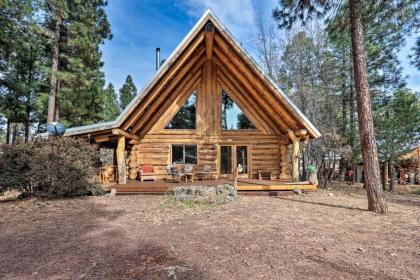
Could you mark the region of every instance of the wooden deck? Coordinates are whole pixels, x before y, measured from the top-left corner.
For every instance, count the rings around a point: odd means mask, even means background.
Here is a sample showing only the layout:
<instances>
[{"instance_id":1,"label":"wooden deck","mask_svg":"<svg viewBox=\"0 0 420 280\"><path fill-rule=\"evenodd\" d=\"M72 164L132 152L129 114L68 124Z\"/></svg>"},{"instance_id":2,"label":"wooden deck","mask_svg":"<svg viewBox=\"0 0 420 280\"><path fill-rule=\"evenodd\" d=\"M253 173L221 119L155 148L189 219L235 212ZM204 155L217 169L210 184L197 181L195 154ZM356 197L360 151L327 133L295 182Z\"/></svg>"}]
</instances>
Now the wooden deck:
<instances>
[{"instance_id":1,"label":"wooden deck","mask_svg":"<svg viewBox=\"0 0 420 280\"><path fill-rule=\"evenodd\" d=\"M211 180L188 182L173 183L168 181L146 181L142 182L135 180L128 181L126 185L116 184L111 184L107 186L108 191L114 188L117 190L117 194L141 194L160 195L166 193L175 187L189 185L207 185L234 184L234 180L224 179L219 179L215 180ZM296 182L294 183L282 181L274 181L251 179L238 179L237 186L237 190L242 193L250 195L251 194L278 195L273 192L286 191L291 191L295 189L308 190L316 190L317 187L307 182Z\"/></svg>"}]
</instances>

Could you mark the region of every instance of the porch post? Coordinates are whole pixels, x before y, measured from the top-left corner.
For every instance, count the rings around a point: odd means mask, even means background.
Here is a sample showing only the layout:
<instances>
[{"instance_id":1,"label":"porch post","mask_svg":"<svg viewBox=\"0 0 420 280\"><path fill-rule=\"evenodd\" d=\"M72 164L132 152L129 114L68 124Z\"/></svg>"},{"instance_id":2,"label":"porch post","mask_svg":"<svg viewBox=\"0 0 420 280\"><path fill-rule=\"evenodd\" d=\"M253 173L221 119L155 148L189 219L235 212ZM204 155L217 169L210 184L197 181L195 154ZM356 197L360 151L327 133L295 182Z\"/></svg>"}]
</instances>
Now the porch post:
<instances>
[{"instance_id":1,"label":"porch post","mask_svg":"<svg viewBox=\"0 0 420 280\"><path fill-rule=\"evenodd\" d=\"M293 158L292 156L293 169L292 176L294 181L299 181L299 144L299 139L297 139L297 140L293 142Z\"/></svg>"},{"instance_id":2,"label":"porch post","mask_svg":"<svg viewBox=\"0 0 420 280\"><path fill-rule=\"evenodd\" d=\"M296 136L294 132L290 130L288 131L288 135L292 142L293 146L292 165L292 177L293 181L299 181L299 146L300 138Z\"/></svg>"},{"instance_id":3,"label":"porch post","mask_svg":"<svg viewBox=\"0 0 420 280\"><path fill-rule=\"evenodd\" d=\"M125 150L125 137L120 135L118 138L117 150L116 152L118 171L118 183L121 184L126 184L126 169Z\"/></svg>"}]
</instances>

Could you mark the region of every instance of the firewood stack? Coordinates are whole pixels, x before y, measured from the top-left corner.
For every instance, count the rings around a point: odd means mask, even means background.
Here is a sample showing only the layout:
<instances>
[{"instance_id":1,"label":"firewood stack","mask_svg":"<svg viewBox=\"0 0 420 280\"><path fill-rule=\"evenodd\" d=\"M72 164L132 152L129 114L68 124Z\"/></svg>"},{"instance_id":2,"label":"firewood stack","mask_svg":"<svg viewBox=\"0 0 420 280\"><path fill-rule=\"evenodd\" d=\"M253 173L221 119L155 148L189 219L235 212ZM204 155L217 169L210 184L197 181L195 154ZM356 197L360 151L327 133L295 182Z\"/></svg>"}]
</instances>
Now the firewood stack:
<instances>
[{"instance_id":1,"label":"firewood stack","mask_svg":"<svg viewBox=\"0 0 420 280\"><path fill-rule=\"evenodd\" d=\"M102 172L102 181L105 183L113 182L115 180L114 175L114 167L112 166L104 166Z\"/></svg>"},{"instance_id":2,"label":"firewood stack","mask_svg":"<svg viewBox=\"0 0 420 280\"><path fill-rule=\"evenodd\" d=\"M135 146L134 145L130 152L128 159L129 160L128 169L128 178L131 180L133 180L137 178L138 177L139 167L139 160L137 156L137 147Z\"/></svg>"}]
</instances>

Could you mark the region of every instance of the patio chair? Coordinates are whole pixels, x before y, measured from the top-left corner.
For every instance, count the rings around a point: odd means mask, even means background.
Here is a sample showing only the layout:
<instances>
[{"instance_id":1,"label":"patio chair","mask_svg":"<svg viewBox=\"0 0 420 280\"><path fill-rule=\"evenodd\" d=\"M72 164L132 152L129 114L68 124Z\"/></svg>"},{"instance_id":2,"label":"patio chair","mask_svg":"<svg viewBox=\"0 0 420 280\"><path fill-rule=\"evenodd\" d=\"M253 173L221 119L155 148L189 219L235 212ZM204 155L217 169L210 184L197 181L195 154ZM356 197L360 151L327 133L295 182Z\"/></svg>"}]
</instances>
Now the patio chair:
<instances>
[{"instance_id":1,"label":"patio chair","mask_svg":"<svg viewBox=\"0 0 420 280\"><path fill-rule=\"evenodd\" d=\"M195 174L194 175L193 169L193 165L191 164L186 164L184 168L184 175L183 173L185 180L185 182L188 182L190 180L192 182L193 182Z\"/></svg>"},{"instance_id":2,"label":"patio chair","mask_svg":"<svg viewBox=\"0 0 420 280\"><path fill-rule=\"evenodd\" d=\"M139 167L140 175L139 173L140 179L141 183L142 182L146 180L151 180L156 181L156 177L154 169L154 166L150 165L143 165Z\"/></svg>"},{"instance_id":3,"label":"patio chair","mask_svg":"<svg viewBox=\"0 0 420 280\"><path fill-rule=\"evenodd\" d=\"M204 175L203 179L205 180L207 176L209 181L210 179L211 181L211 174L212 174L211 170L211 166L209 165L204 165L203 170L203 175Z\"/></svg>"},{"instance_id":4,"label":"patio chair","mask_svg":"<svg viewBox=\"0 0 420 280\"><path fill-rule=\"evenodd\" d=\"M178 170L180 169L176 166L172 165L173 166L168 165L166 168L167 173L170 177L171 175L171 179L170 179L172 183L176 182L180 182L181 178L184 175Z\"/></svg>"},{"instance_id":5,"label":"patio chair","mask_svg":"<svg viewBox=\"0 0 420 280\"><path fill-rule=\"evenodd\" d=\"M261 180L270 180L270 181L274 180L274 176L273 176L271 171L263 170L259 170L257 171L258 173L258 179Z\"/></svg>"}]
</instances>

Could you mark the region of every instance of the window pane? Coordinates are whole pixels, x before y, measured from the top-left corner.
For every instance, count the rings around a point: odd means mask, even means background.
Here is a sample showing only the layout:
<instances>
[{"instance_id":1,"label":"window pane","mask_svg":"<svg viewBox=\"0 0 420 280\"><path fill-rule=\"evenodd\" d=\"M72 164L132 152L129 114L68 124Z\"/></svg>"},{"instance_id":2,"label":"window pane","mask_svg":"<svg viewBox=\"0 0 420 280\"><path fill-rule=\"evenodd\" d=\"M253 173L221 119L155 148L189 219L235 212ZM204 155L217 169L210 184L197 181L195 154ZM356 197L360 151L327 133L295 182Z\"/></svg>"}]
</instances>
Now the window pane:
<instances>
[{"instance_id":1,"label":"window pane","mask_svg":"<svg viewBox=\"0 0 420 280\"><path fill-rule=\"evenodd\" d=\"M188 164L197 164L197 146L195 145L186 145L185 148L185 163Z\"/></svg>"},{"instance_id":2,"label":"window pane","mask_svg":"<svg viewBox=\"0 0 420 280\"><path fill-rule=\"evenodd\" d=\"M226 92L223 91L222 94L221 107L222 105L221 127L226 130L247 129L256 129L255 125L250 121L239 107L235 103L229 96Z\"/></svg>"},{"instance_id":3,"label":"window pane","mask_svg":"<svg viewBox=\"0 0 420 280\"><path fill-rule=\"evenodd\" d=\"M193 93L187 100L177 113L173 118L167 125L164 129L195 129L196 127L196 92L193 92Z\"/></svg>"},{"instance_id":4,"label":"window pane","mask_svg":"<svg viewBox=\"0 0 420 280\"><path fill-rule=\"evenodd\" d=\"M243 170L240 174L247 174L248 172L248 159L247 150L247 146L237 146L236 149L236 158L237 164L239 164L242 166Z\"/></svg>"},{"instance_id":5,"label":"window pane","mask_svg":"<svg viewBox=\"0 0 420 280\"><path fill-rule=\"evenodd\" d=\"M232 172L232 147L230 146L221 146L221 154L220 152L221 158L221 174L231 174Z\"/></svg>"},{"instance_id":6,"label":"window pane","mask_svg":"<svg viewBox=\"0 0 420 280\"><path fill-rule=\"evenodd\" d=\"M170 161L174 164L182 164L183 162L183 146L181 145L173 145L172 148L172 161Z\"/></svg>"}]
</instances>

